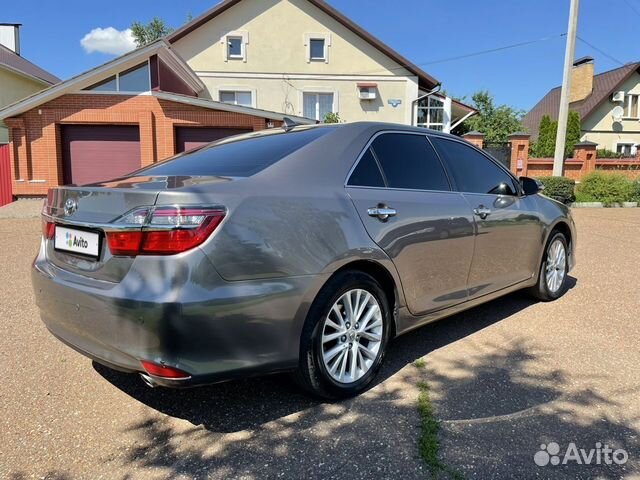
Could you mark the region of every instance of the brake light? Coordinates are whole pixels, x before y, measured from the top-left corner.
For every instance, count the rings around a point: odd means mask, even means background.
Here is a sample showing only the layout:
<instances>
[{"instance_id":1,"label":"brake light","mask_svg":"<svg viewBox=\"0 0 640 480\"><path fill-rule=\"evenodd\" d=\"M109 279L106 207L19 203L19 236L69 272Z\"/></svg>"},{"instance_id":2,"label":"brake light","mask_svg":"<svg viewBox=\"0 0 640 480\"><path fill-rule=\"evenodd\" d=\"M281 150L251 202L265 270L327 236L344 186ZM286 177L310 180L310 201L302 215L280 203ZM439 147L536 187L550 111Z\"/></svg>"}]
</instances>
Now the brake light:
<instances>
[{"instance_id":1,"label":"brake light","mask_svg":"<svg viewBox=\"0 0 640 480\"><path fill-rule=\"evenodd\" d=\"M141 362L142 366L147 373L154 376L159 377L173 379L187 379L191 377L191 375L181 370L174 368L161 365L149 361L143 360Z\"/></svg>"},{"instance_id":2,"label":"brake light","mask_svg":"<svg viewBox=\"0 0 640 480\"><path fill-rule=\"evenodd\" d=\"M54 238L55 234L55 223L43 220L42 223L42 230L43 238L47 240L50 240Z\"/></svg>"},{"instance_id":3,"label":"brake light","mask_svg":"<svg viewBox=\"0 0 640 480\"><path fill-rule=\"evenodd\" d=\"M225 214L224 210L212 208L180 207L158 207L146 209L138 209L127 214L120 219L119 223L141 225L141 230L127 230L107 232L107 241L112 255L121 256L152 255L172 255L192 249L203 243L213 232L224 218Z\"/></svg>"}]
</instances>

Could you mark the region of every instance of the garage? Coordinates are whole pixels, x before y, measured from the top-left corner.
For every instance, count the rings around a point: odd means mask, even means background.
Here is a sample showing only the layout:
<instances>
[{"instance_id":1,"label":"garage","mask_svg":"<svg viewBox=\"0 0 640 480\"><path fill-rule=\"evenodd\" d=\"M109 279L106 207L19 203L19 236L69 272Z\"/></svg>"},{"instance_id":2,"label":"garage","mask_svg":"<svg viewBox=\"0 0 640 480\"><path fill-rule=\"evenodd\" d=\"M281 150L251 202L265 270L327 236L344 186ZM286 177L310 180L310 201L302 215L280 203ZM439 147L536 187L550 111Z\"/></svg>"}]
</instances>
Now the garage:
<instances>
[{"instance_id":1,"label":"garage","mask_svg":"<svg viewBox=\"0 0 640 480\"><path fill-rule=\"evenodd\" d=\"M141 167L140 138L138 126L122 125L61 125L61 145L64 183L82 185L119 177L124 175Z\"/></svg>"},{"instance_id":2,"label":"garage","mask_svg":"<svg viewBox=\"0 0 640 480\"><path fill-rule=\"evenodd\" d=\"M182 153L219 139L250 132L254 130L248 129L218 128L211 127L175 127L176 141L176 153Z\"/></svg>"}]
</instances>

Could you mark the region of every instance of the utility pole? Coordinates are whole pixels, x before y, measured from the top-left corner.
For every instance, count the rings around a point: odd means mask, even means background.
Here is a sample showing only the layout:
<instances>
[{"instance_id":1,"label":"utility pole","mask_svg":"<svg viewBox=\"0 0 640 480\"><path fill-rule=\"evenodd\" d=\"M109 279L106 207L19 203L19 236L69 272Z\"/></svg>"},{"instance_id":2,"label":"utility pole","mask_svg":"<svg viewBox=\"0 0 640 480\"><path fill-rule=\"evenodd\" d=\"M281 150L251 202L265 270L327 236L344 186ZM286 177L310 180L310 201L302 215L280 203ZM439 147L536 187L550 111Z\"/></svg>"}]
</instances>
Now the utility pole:
<instances>
[{"instance_id":1,"label":"utility pole","mask_svg":"<svg viewBox=\"0 0 640 480\"><path fill-rule=\"evenodd\" d=\"M569 106L570 93L573 62L574 62L576 37L579 6L579 0L571 0L565 55L565 59L559 112L558 119L558 125L555 150L553 170L553 176L562 176L564 163L564 155Z\"/></svg>"}]
</instances>

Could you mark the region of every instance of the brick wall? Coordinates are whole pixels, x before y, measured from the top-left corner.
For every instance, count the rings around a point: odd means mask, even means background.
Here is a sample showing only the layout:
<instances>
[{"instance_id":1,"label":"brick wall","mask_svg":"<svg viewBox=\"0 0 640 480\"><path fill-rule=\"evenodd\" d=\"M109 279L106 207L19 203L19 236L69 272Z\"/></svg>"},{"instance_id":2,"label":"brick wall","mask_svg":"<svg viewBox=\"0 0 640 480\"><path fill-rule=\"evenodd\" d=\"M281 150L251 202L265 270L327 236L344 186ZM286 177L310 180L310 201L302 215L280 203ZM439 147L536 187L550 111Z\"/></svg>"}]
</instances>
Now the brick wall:
<instances>
[{"instance_id":1,"label":"brick wall","mask_svg":"<svg viewBox=\"0 0 640 480\"><path fill-rule=\"evenodd\" d=\"M47 189L62 184L62 163L60 125L67 124L138 125L140 130L141 167L175 155L175 126L199 126L264 130L269 120L262 117L208 109L160 99L149 95L137 96L72 94L66 95L18 116L5 121L9 129L11 145L10 149L13 178L13 194L19 196L46 195ZM273 121L276 126L281 123Z\"/></svg>"}]
</instances>

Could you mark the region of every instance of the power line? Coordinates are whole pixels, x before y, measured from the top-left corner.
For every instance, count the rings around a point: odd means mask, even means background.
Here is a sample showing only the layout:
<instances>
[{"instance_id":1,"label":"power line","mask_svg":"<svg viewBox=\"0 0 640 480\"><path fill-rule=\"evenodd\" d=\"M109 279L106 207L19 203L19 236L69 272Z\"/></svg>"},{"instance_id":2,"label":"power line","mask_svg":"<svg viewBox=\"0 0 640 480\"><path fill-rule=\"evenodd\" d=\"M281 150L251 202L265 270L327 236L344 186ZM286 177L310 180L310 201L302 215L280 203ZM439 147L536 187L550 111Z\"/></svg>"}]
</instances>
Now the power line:
<instances>
[{"instance_id":1,"label":"power line","mask_svg":"<svg viewBox=\"0 0 640 480\"><path fill-rule=\"evenodd\" d=\"M577 35L577 39L583 43L590 47L602 55L606 57L615 63L619 64L620 65L624 67L625 63L621 61L610 55L601 49Z\"/></svg>"},{"instance_id":2,"label":"power line","mask_svg":"<svg viewBox=\"0 0 640 480\"><path fill-rule=\"evenodd\" d=\"M511 49L530 45L550 40L564 37L567 33L561 33L527 41L506 45L499 47L483 50L435 60L416 63L415 66L422 66L438 64L458 60L474 57ZM389 71L405 69L412 67L409 65L400 65L400 66L382 70L356 72L353 74L373 74L385 71Z\"/></svg>"},{"instance_id":3,"label":"power line","mask_svg":"<svg viewBox=\"0 0 640 480\"><path fill-rule=\"evenodd\" d=\"M626 5L637 15L640 16L640 10L639 10L628 0L623 0Z\"/></svg>"}]
</instances>

